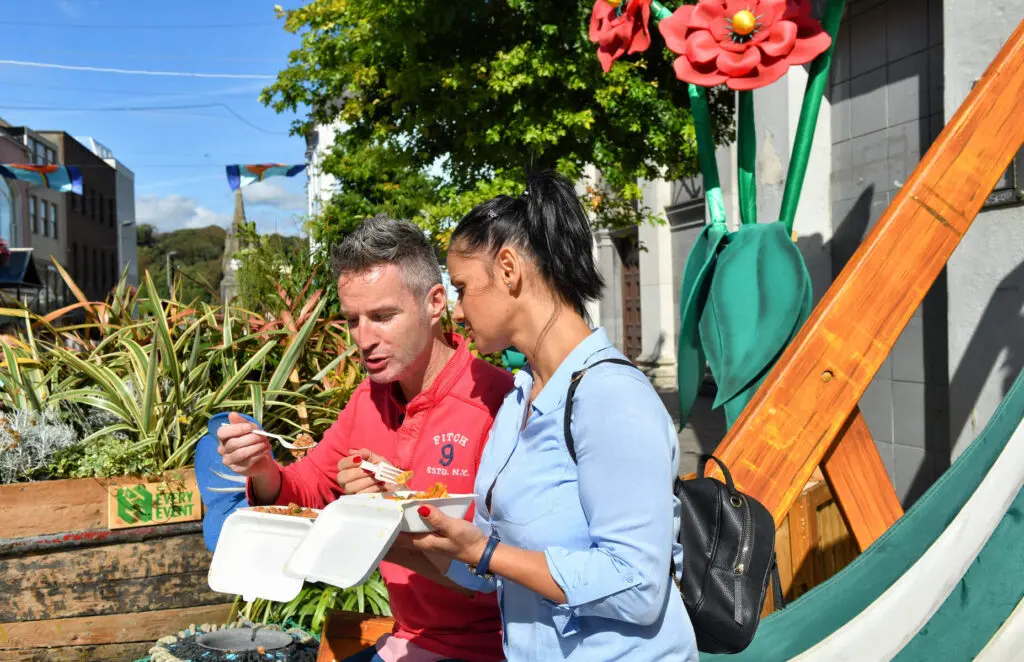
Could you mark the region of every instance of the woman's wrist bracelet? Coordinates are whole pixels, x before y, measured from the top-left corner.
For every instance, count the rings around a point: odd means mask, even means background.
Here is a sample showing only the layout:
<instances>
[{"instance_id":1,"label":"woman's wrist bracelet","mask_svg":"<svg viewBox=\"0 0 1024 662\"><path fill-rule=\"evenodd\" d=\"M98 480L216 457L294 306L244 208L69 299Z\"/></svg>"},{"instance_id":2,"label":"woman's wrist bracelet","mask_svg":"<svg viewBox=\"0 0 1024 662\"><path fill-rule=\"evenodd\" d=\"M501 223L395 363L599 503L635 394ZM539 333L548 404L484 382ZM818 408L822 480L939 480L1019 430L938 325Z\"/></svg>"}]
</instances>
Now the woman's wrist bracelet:
<instances>
[{"instance_id":1,"label":"woman's wrist bracelet","mask_svg":"<svg viewBox=\"0 0 1024 662\"><path fill-rule=\"evenodd\" d=\"M492 534L487 543L479 561L473 569L473 573L484 578L490 576L488 571L491 558L497 545L500 541L497 535Z\"/></svg>"}]
</instances>

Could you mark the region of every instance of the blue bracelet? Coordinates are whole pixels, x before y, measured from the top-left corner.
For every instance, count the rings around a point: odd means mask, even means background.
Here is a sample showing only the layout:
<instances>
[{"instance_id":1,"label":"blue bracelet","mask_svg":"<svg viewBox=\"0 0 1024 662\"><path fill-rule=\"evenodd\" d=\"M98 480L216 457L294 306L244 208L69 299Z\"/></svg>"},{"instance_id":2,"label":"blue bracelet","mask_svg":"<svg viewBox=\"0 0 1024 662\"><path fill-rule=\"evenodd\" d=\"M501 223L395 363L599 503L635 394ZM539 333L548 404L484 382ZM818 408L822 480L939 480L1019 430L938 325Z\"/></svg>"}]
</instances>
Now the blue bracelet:
<instances>
[{"instance_id":1,"label":"blue bracelet","mask_svg":"<svg viewBox=\"0 0 1024 662\"><path fill-rule=\"evenodd\" d=\"M490 561L496 547L500 541L497 535L492 534L489 539L484 551L478 564L473 570L474 574L483 577L488 576L488 570Z\"/></svg>"}]
</instances>

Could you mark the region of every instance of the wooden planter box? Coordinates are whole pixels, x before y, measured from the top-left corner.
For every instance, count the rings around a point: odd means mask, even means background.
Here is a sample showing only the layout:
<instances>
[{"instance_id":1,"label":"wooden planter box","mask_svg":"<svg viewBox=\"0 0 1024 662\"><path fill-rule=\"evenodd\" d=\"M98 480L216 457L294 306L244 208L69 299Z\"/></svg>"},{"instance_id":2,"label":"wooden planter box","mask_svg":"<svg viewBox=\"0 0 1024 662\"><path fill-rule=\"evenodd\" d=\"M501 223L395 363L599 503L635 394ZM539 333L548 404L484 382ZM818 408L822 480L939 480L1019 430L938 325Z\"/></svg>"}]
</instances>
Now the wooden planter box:
<instances>
[{"instance_id":1,"label":"wooden planter box","mask_svg":"<svg viewBox=\"0 0 1024 662\"><path fill-rule=\"evenodd\" d=\"M139 510L112 508L114 522L108 516L110 496L127 482L78 479L0 486L0 601L7 607L0 612L0 662L31 660L134 660L145 656L156 640L194 624L228 622L231 604L224 595L209 590L206 577L212 554L206 550L202 536L201 508L176 507L177 497L161 495L151 499L153 516L159 511L158 521L131 518ZM172 485L195 484L192 470L174 473ZM122 520L117 512L127 515L130 521Z\"/></svg>"},{"instance_id":2,"label":"wooden planter box","mask_svg":"<svg viewBox=\"0 0 1024 662\"><path fill-rule=\"evenodd\" d=\"M792 601L837 573L859 554L855 541L849 533L837 505L823 480L813 480L805 488L789 515L778 529L776 536L776 552L784 596L787 601ZM358 651L374 644L381 635L391 632L394 624L393 619L346 612L331 612L325 622L317 662L337 662ZM774 610L774 600L769 590L762 615L766 615Z\"/></svg>"},{"instance_id":3,"label":"wooden planter box","mask_svg":"<svg viewBox=\"0 0 1024 662\"><path fill-rule=\"evenodd\" d=\"M394 624L393 619L357 613L335 611L328 614L321 633L321 644L316 662L339 662L365 648L374 645L380 636L392 632Z\"/></svg>"}]
</instances>

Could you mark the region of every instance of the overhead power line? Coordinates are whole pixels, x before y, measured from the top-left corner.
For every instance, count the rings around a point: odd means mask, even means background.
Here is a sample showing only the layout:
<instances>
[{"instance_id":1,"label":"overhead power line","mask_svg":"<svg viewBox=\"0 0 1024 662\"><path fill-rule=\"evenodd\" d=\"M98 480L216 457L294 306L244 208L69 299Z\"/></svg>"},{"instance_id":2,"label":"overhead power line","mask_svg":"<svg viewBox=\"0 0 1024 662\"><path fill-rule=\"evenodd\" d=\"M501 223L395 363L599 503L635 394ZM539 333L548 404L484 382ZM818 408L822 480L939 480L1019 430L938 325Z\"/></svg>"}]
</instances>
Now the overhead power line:
<instances>
[{"instance_id":1,"label":"overhead power line","mask_svg":"<svg viewBox=\"0 0 1024 662\"><path fill-rule=\"evenodd\" d=\"M257 131L271 135L288 135L288 132L272 131L254 124L225 104L216 102L212 103L153 106L116 106L84 108L78 107L36 106L0 105L0 109L7 110L67 112L156 112L218 107L225 110L238 120Z\"/></svg>"},{"instance_id":2,"label":"overhead power line","mask_svg":"<svg viewBox=\"0 0 1024 662\"><path fill-rule=\"evenodd\" d=\"M238 88L222 91L197 93L177 91L178 92L100 88L89 86L80 86L57 84L29 83L18 81L12 81L8 79L0 79L0 86L22 87L38 89L49 89L61 91L83 91L95 93L124 94L138 96L194 97L198 96L215 97L251 95L255 90L247 87L243 90Z\"/></svg>"},{"instance_id":3,"label":"overhead power line","mask_svg":"<svg viewBox=\"0 0 1024 662\"><path fill-rule=\"evenodd\" d=\"M272 79L277 78L272 75L185 72L137 70L58 64L3 59L0 64L53 69L134 75L207 78L248 79Z\"/></svg>"},{"instance_id":4,"label":"overhead power line","mask_svg":"<svg viewBox=\"0 0 1024 662\"><path fill-rule=\"evenodd\" d=\"M276 25L265 21L259 22L231 23L217 24L94 24L20 21L0 20L0 25L8 25L12 26L75 29L112 30L193 30L216 29L248 28L255 27L271 27Z\"/></svg>"}]
</instances>

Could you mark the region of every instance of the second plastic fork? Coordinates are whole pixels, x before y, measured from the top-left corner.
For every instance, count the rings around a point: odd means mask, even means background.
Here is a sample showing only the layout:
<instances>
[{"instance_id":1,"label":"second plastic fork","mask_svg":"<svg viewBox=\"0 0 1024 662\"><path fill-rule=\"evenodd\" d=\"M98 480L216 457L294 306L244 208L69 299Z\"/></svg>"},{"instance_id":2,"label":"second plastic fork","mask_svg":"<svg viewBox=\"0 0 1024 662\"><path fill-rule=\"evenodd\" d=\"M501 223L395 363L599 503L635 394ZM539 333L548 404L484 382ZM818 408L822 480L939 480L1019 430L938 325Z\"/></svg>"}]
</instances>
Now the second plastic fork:
<instances>
[{"instance_id":1,"label":"second plastic fork","mask_svg":"<svg viewBox=\"0 0 1024 662\"><path fill-rule=\"evenodd\" d=\"M386 462L376 463L366 460L362 460L358 466L373 473L376 480L383 482L401 485L407 481L412 472L404 471Z\"/></svg>"}]
</instances>

